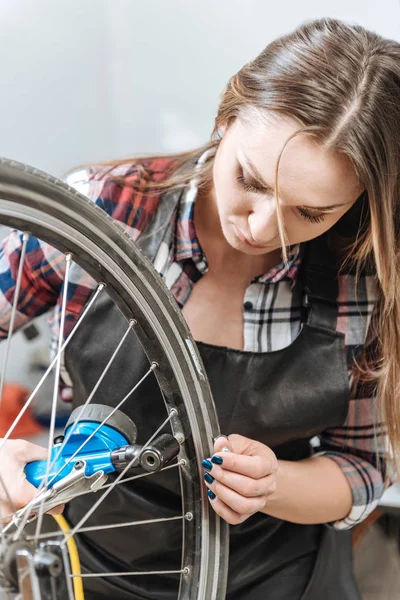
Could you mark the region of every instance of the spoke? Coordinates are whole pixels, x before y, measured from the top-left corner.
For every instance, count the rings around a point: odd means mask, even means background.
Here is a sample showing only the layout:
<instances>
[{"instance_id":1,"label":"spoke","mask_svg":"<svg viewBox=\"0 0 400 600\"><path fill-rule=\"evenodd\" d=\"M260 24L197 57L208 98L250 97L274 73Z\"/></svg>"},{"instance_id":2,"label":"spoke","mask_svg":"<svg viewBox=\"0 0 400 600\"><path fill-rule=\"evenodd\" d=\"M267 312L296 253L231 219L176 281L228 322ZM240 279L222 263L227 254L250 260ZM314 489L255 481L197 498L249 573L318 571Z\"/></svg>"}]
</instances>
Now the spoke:
<instances>
[{"instance_id":1,"label":"spoke","mask_svg":"<svg viewBox=\"0 0 400 600\"><path fill-rule=\"evenodd\" d=\"M85 408L91 401L101 382L111 366L131 329L137 323L133 319L129 324L128 328L115 351L85 403L82 406L76 421L71 427L52 463L50 468L52 468L59 457L67 442L78 425ZM49 482L51 484L54 479L62 472L93 437L99 430L111 417L116 411L141 384L152 371L154 370L155 366L152 366L146 374L112 411L85 440Z\"/></svg>"},{"instance_id":2,"label":"spoke","mask_svg":"<svg viewBox=\"0 0 400 600\"><path fill-rule=\"evenodd\" d=\"M111 412L97 427L85 440L81 445L72 455L59 470L54 476L50 482L51 483L71 462L82 450L102 427L124 403L129 397L143 382L150 374L156 367L156 364L154 363L147 372L129 393Z\"/></svg>"},{"instance_id":3,"label":"spoke","mask_svg":"<svg viewBox=\"0 0 400 600\"><path fill-rule=\"evenodd\" d=\"M104 493L78 523L73 529L69 535L65 537L61 545L62 546L66 545L71 536L75 535L97 508L105 499L110 493L118 482L120 481L128 470L138 463L144 450L165 426L177 413L176 409L172 409L169 415L156 431L149 439L143 447L142 451L137 456L132 459L109 488Z\"/></svg>"},{"instance_id":4,"label":"spoke","mask_svg":"<svg viewBox=\"0 0 400 600\"><path fill-rule=\"evenodd\" d=\"M182 520L182 539L181 562L181 567L184 568L184 564L186 545L186 529L184 520ZM184 489L183 485L182 476L182 471L181 468L179 471L180 487L182 491ZM181 496L181 504L182 514L184 510L184 505L183 496ZM177 597L181 597L181 595L182 577L179 586L179 596Z\"/></svg>"},{"instance_id":5,"label":"spoke","mask_svg":"<svg viewBox=\"0 0 400 600\"><path fill-rule=\"evenodd\" d=\"M11 592L9 588L6 588L2 586L0 586L0 593L4 595L0 597L5 599L3 600L15 600L15 594ZM17 599L18 600L18 596Z\"/></svg>"},{"instance_id":6,"label":"spoke","mask_svg":"<svg viewBox=\"0 0 400 600\"><path fill-rule=\"evenodd\" d=\"M63 291L61 315L59 327L59 331L56 368L55 373L52 404L48 445L48 457L50 457L53 444L57 406L59 387L61 364L61 350L63 343L65 323L66 308L69 282L69 275L71 263L71 254L66 254L66 267ZM44 497L40 504L36 527L35 540L36 542L41 530L44 508ZM44 487L46 487L48 482L50 471L50 459L48 459L46 465L46 470L44 478Z\"/></svg>"},{"instance_id":7,"label":"spoke","mask_svg":"<svg viewBox=\"0 0 400 600\"><path fill-rule=\"evenodd\" d=\"M57 353L39 382L11 427L2 441L0 445L0 452L7 438L11 435L14 428L33 399L41 385L51 371L58 359L71 340L100 294L106 286L104 283L100 283L95 293L91 299L68 337L65 341L60 352ZM34 498L24 507L24 516L14 535L14 541L18 539L28 520L30 512L30 508L36 499ZM43 488L43 480L38 488L37 493ZM10 528L11 524L5 527L3 533Z\"/></svg>"},{"instance_id":8,"label":"spoke","mask_svg":"<svg viewBox=\"0 0 400 600\"><path fill-rule=\"evenodd\" d=\"M171 465L165 467L159 471L141 473L128 478L123 479L115 485L120 485L131 481L140 478L149 476L154 475L159 472L164 471L186 465L186 461L182 459L178 462ZM110 483L102 486L102 487L95 491L88 490L75 495L74 499L81 496L94 493L95 494L106 489L114 483ZM2 521L12 518L14 513L10 513L10 514L0 517ZM26 539L33 539L33 536L29 536L31 537ZM45 534L44 534L39 537L45 537Z\"/></svg>"},{"instance_id":9,"label":"spoke","mask_svg":"<svg viewBox=\"0 0 400 600\"><path fill-rule=\"evenodd\" d=\"M11 520L8 524L3 527L3 531L2 531L1 535L3 535L13 526L13 522ZM14 514L10 515L12 517L13 515ZM5 516L4 518L6 518Z\"/></svg>"},{"instance_id":10,"label":"spoke","mask_svg":"<svg viewBox=\"0 0 400 600\"><path fill-rule=\"evenodd\" d=\"M153 571L133 572L116 572L112 573L108 572L104 573L91 573L75 575L71 574L70 577L74 578L75 577L94 578L92 577L117 577L121 576L152 575L175 574L189 574L189 569L187 568L177 570Z\"/></svg>"},{"instance_id":11,"label":"spoke","mask_svg":"<svg viewBox=\"0 0 400 600\"><path fill-rule=\"evenodd\" d=\"M76 421L69 430L50 465L49 470L50 472L57 461L71 436L78 424L85 408L91 401L102 380L111 366L116 356L123 344L130 330L137 321L132 320L127 330L100 377L88 398L82 406ZM52 478L48 484L49 486L52 482L72 460L76 455L93 436L99 429L96 429L80 448L76 451L62 467ZM44 478L37 489L37 494L44 488ZM28 504L27 506L24 508L28 508Z\"/></svg>"},{"instance_id":12,"label":"spoke","mask_svg":"<svg viewBox=\"0 0 400 600\"><path fill-rule=\"evenodd\" d=\"M140 478L146 477L157 474L159 472L164 471L181 466L184 466L186 463L186 461L182 460L181 461L165 467L159 471L147 472L138 474L121 480L116 483L117 486ZM111 482L102 486L102 487L95 491L88 490L81 493L77 494L74 498L89 494L90 493L96 493L104 490L114 485L115 482Z\"/></svg>"},{"instance_id":13,"label":"spoke","mask_svg":"<svg viewBox=\"0 0 400 600\"><path fill-rule=\"evenodd\" d=\"M28 408L42 384L52 370L58 359L58 353L53 359L46 371L33 391L4 437L2 439L0 445L0 451L13 432L16 426ZM85 310L61 348L61 353L63 352L76 332L101 291L105 288L105 284L101 283L95 293Z\"/></svg>"},{"instance_id":14,"label":"spoke","mask_svg":"<svg viewBox=\"0 0 400 600\"><path fill-rule=\"evenodd\" d=\"M157 363L153 363L149 370L127 395L123 399L86 439L81 445L65 463L53 477L50 482L51 483L67 466L86 445L100 429L123 404L150 374L157 367ZM28 520L31 506L34 501L34 499L25 506L22 514L24 516L14 536L14 541L18 540ZM39 485L37 493L39 493L44 487L43 479L40 485ZM54 464L54 460L52 464Z\"/></svg>"},{"instance_id":15,"label":"spoke","mask_svg":"<svg viewBox=\"0 0 400 600\"><path fill-rule=\"evenodd\" d=\"M0 382L0 407L2 401L3 391L5 382L5 378L8 362L11 339L13 332L18 303L21 284L22 276L27 244L29 239L29 234L24 233L19 265L15 290L10 321L6 344L4 364L3 365Z\"/></svg>"},{"instance_id":16,"label":"spoke","mask_svg":"<svg viewBox=\"0 0 400 600\"><path fill-rule=\"evenodd\" d=\"M7 487L5 484L2 476L0 476L0 484L3 489L6 496L8 502L14 515L17 510L13 501L10 495ZM0 508L0 537L3 532L3 522L5 518L2 516L2 512Z\"/></svg>"},{"instance_id":17,"label":"spoke","mask_svg":"<svg viewBox=\"0 0 400 600\"><path fill-rule=\"evenodd\" d=\"M186 461L179 461L179 462L169 465L165 467L159 471L142 473L128 478L123 479L116 484L119 485L144 477L150 476L155 474L158 472L165 471L169 469L175 468L180 466L184 466L185 462ZM113 485L113 483L112 483L104 485L101 489L103 489L102 490L109 487ZM88 493L90 492L86 492L84 493Z\"/></svg>"},{"instance_id":18,"label":"spoke","mask_svg":"<svg viewBox=\"0 0 400 600\"><path fill-rule=\"evenodd\" d=\"M192 515L188 516L186 515L180 516L179 516L145 520L136 521L124 523L110 524L99 526L83 527L79 530L79 534L87 532L97 531L127 527L131 527L140 525L157 523L171 521L182 520L186 518L192 519ZM72 532L72 530L66 530L64 531L57 531L48 533L44 533L39 535L39 539L46 539L49 537L56 537L62 535L68 534ZM34 536L27 536L26 539L30 540L34 539Z\"/></svg>"}]
</instances>

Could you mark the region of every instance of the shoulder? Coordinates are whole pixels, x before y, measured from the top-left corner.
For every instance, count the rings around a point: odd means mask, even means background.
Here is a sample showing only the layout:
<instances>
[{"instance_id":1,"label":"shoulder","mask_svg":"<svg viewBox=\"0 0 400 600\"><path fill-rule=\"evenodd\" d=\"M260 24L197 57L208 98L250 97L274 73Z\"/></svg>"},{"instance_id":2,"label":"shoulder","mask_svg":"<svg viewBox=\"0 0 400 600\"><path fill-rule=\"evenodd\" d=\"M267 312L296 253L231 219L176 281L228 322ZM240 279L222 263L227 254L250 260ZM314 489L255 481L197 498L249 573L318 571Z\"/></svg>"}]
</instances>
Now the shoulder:
<instances>
[{"instance_id":1,"label":"shoulder","mask_svg":"<svg viewBox=\"0 0 400 600\"><path fill-rule=\"evenodd\" d=\"M366 264L359 268L350 259L351 246L348 239L344 239L329 231L308 244L312 249L308 254L312 267L317 274L327 272L326 286L333 277L337 282L337 308L338 312L337 325L337 331L345 335L345 343L348 348L358 352L365 344L370 326L372 315L379 308L380 288L374 264ZM319 274L317 279L319 283Z\"/></svg>"},{"instance_id":2,"label":"shoulder","mask_svg":"<svg viewBox=\"0 0 400 600\"><path fill-rule=\"evenodd\" d=\"M179 163L175 157L155 157L114 163L88 165L71 171L65 178L65 183L91 200L118 222L136 239L140 233L155 213L163 190L157 189L157 183L161 183L178 167Z\"/></svg>"}]
</instances>

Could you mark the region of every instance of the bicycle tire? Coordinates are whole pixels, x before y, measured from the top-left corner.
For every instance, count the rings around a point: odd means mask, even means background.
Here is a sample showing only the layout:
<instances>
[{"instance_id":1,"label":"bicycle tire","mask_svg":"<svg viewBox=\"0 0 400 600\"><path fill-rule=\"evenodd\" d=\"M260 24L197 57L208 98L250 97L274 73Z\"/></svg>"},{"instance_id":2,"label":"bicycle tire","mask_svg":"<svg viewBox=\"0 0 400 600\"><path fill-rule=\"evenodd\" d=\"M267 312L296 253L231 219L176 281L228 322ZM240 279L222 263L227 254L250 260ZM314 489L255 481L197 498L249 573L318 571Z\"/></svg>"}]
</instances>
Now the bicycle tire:
<instances>
[{"instance_id":1,"label":"bicycle tire","mask_svg":"<svg viewBox=\"0 0 400 600\"><path fill-rule=\"evenodd\" d=\"M190 575L181 578L179 598L195 600L221 600L225 597L228 555L228 527L209 506L205 487L202 482L201 459L212 454L212 440L219 434L217 417L207 379L198 350L175 301L151 263L118 224L90 200L58 179L34 168L8 159L0 159L0 223L28 233L48 243L64 253L71 253L75 262L97 281L107 284L107 292L128 320L134 318L137 322L135 330L150 361L156 361L162 369L155 374L169 406L176 405L181 414L185 414L184 425L185 449L190 467L182 468L182 498L184 509L193 513L193 519L185 522L184 537L191 540L190 555L182 558L191 564ZM201 497L201 503L194 503L192 499Z\"/></svg>"}]
</instances>

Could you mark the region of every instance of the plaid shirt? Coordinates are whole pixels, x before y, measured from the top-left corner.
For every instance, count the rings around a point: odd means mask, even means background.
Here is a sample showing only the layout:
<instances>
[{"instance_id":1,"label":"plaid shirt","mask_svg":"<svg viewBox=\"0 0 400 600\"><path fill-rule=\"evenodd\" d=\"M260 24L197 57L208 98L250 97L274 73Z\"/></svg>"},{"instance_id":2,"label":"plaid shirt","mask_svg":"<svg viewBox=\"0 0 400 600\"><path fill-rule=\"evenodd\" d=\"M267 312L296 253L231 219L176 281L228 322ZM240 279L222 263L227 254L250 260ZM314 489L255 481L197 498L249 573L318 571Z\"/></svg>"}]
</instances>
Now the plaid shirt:
<instances>
[{"instance_id":1,"label":"plaid shirt","mask_svg":"<svg viewBox=\"0 0 400 600\"><path fill-rule=\"evenodd\" d=\"M343 426L324 431L319 437L319 447L316 454L329 457L340 466L352 490L354 507L345 519L333 523L333 527L346 530L361 521L376 507L384 489L383 477L377 465L378 456L383 457L384 430L375 420L375 400L370 389L360 385L350 401L347 419ZM301 262L301 246L294 246L291 251L288 264L280 264L252 281L246 291L243 304L244 326L244 350L255 352L275 351L290 345L299 333L301 325L301 300L293 295L294 285ZM136 240L147 226L156 212L159 196L132 189L130 182L146 184L146 176L154 181L161 180L176 163L171 159L158 159L146 162L145 172L133 164L105 170L100 166L75 172L67 178L67 183L91 199L111 216ZM196 178L181 195L181 199L168 227L153 263L181 307L185 304L194 286L207 269L207 262L196 236L194 225L194 208L197 192ZM30 237L27 249L16 322L17 327L54 307L51 323L54 341L58 336L65 263L64 256L44 242ZM350 381L353 375L354 359L362 350L377 297L375 278L368 276L361 277L356 287L353 275L339 275L339 288L337 330L344 333ZM10 313L22 241L21 233L14 230L4 242L0 258L0 333L5 334ZM94 286L93 280L75 265L71 270L66 315L65 336L71 331ZM124 178L125 184L115 182L115 176Z\"/></svg>"}]
</instances>

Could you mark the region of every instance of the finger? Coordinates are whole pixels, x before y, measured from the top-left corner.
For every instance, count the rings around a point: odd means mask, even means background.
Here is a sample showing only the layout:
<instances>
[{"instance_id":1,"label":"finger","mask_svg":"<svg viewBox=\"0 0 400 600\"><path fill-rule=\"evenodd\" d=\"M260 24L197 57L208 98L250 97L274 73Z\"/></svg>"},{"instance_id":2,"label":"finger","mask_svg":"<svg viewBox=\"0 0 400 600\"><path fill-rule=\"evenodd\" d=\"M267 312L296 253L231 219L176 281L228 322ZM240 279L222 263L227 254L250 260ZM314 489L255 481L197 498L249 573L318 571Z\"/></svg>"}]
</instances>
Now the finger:
<instances>
[{"instance_id":1,"label":"finger","mask_svg":"<svg viewBox=\"0 0 400 600\"><path fill-rule=\"evenodd\" d=\"M214 442L214 453L230 451L233 451L231 443L228 437L223 435L221 435L216 438Z\"/></svg>"},{"instance_id":2,"label":"finger","mask_svg":"<svg viewBox=\"0 0 400 600\"><path fill-rule=\"evenodd\" d=\"M204 475L204 478L207 483L214 483L210 479L210 477L218 482L248 498L272 494L276 489L276 479L274 474L258 479L251 478L241 474L221 468L220 466L214 465L211 471Z\"/></svg>"},{"instance_id":3,"label":"finger","mask_svg":"<svg viewBox=\"0 0 400 600\"><path fill-rule=\"evenodd\" d=\"M275 455L265 447L269 452L263 455L251 456L237 454L234 452L220 452L214 455L211 459L211 463L220 466L229 471L231 471L256 479L262 478L266 476L277 472L278 465Z\"/></svg>"},{"instance_id":4,"label":"finger","mask_svg":"<svg viewBox=\"0 0 400 600\"><path fill-rule=\"evenodd\" d=\"M241 523L245 521L250 515L243 515L239 514L234 511L229 507L219 498L216 497L212 499L209 495L209 500L212 507L217 514L228 523L232 525L236 525Z\"/></svg>"},{"instance_id":5,"label":"finger","mask_svg":"<svg viewBox=\"0 0 400 600\"><path fill-rule=\"evenodd\" d=\"M68 402L72 401L73 397L73 391L71 387L66 387L61 390L61 397L63 401Z\"/></svg>"},{"instance_id":6,"label":"finger","mask_svg":"<svg viewBox=\"0 0 400 600\"><path fill-rule=\"evenodd\" d=\"M24 480L17 490L13 493L11 497L14 503L17 508L21 508L25 506L30 502L31 502L38 492L37 488L26 480Z\"/></svg>"},{"instance_id":7,"label":"finger","mask_svg":"<svg viewBox=\"0 0 400 600\"><path fill-rule=\"evenodd\" d=\"M261 511L265 506L266 500L266 496L260 496L253 498L248 498L222 484L215 480L212 484L205 482L207 487L223 502L232 510L240 515L244 514L248 515Z\"/></svg>"},{"instance_id":8,"label":"finger","mask_svg":"<svg viewBox=\"0 0 400 600\"><path fill-rule=\"evenodd\" d=\"M52 508L51 510L47 511L47 514L56 515L61 515L65 508L65 504L61 504L56 507Z\"/></svg>"},{"instance_id":9,"label":"finger","mask_svg":"<svg viewBox=\"0 0 400 600\"><path fill-rule=\"evenodd\" d=\"M228 438L234 452L238 454L245 454L250 456L258 454L268 448L263 444L255 440L246 437L238 434L229 434Z\"/></svg>"},{"instance_id":10,"label":"finger","mask_svg":"<svg viewBox=\"0 0 400 600\"><path fill-rule=\"evenodd\" d=\"M3 525L4 525L10 522L14 514L14 512L11 506L7 503L1 503L0 514L0 518Z\"/></svg>"},{"instance_id":11,"label":"finger","mask_svg":"<svg viewBox=\"0 0 400 600\"><path fill-rule=\"evenodd\" d=\"M37 492L36 488L25 480L20 480L16 487L10 486L9 493L5 493L2 488L0 495L1 497L1 511L3 516L5 515L14 514L14 512L26 506L35 496Z\"/></svg>"},{"instance_id":12,"label":"finger","mask_svg":"<svg viewBox=\"0 0 400 600\"><path fill-rule=\"evenodd\" d=\"M28 441L22 440L9 440L7 448L12 455L20 462L26 463L31 462L38 460L46 460L48 456L48 452L47 448L34 444Z\"/></svg>"}]
</instances>

